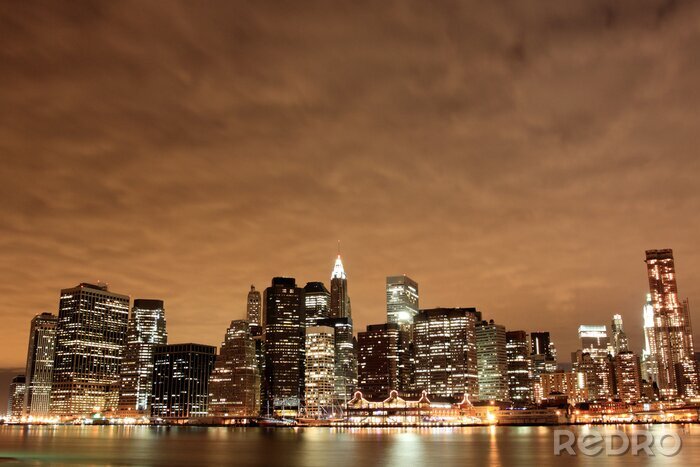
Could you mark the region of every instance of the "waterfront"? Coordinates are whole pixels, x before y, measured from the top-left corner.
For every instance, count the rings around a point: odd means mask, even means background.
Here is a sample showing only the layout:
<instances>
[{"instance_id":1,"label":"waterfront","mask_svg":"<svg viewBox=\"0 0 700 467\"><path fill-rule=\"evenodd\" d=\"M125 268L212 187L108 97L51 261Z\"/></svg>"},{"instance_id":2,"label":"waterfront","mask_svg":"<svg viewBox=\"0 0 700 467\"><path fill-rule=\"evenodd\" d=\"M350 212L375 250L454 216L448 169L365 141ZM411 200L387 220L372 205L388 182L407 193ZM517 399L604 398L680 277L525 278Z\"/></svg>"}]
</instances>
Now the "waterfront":
<instances>
[{"instance_id":1,"label":"waterfront","mask_svg":"<svg viewBox=\"0 0 700 467\"><path fill-rule=\"evenodd\" d=\"M692 465L700 454L700 425L637 425L633 426L580 427L501 427L382 429L276 428L93 426L0 426L0 457L3 461L29 465L189 465L284 466L327 466L340 467L380 465L385 466L434 465L444 467L456 465L520 466L591 465L635 465L639 463L659 465ZM582 433L592 429L608 432L618 429L623 431L648 430L654 433L676 432L683 441L682 449L676 457L623 455L617 457L553 456L553 431L558 428Z\"/></svg>"}]
</instances>

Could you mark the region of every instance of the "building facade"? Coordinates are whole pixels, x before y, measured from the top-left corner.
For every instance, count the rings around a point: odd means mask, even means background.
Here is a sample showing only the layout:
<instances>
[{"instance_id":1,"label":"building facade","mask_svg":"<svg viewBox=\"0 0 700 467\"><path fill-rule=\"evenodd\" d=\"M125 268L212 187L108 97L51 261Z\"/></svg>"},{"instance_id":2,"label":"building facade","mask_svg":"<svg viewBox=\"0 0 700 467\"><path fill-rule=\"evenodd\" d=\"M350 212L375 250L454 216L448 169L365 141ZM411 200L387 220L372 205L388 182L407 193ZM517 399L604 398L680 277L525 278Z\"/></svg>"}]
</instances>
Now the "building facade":
<instances>
[{"instance_id":1,"label":"building facade","mask_svg":"<svg viewBox=\"0 0 700 467\"><path fill-rule=\"evenodd\" d=\"M357 385L358 376L357 353L356 353L352 319L348 317L344 318L331 318L323 320L319 320L318 326L330 327L334 329L335 369L335 374L336 398L339 405L343 405L352 398Z\"/></svg>"},{"instance_id":2,"label":"building facade","mask_svg":"<svg viewBox=\"0 0 700 467\"><path fill-rule=\"evenodd\" d=\"M80 417L91 416L94 412L116 411L119 402L120 373L126 339L130 300L128 296L110 292L107 286L82 283L75 287L61 291L56 337L51 399L51 414L61 417Z\"/></svg>"},{"instance_id":3,"label":"building facade","mask_svg":"<svg viewBox=\"0 0 700 467\"><path fill-rule=\"evenodd\" d=\"M209 381L216 357L216 347L192 343L157 345L153 348L154 366L151 408L151 416L156 419L162 419L170 421L184 421L190 418L204 417L208 415Z\"/></svg>"},{"instance_id":4,"label":"building facade","mask_svg":"<svg viewBox=\"0 0 700 467\"><path fill-rule=\"evenodd\" d=\"M251 325L245 320L234 320L230 324L216 360L209 384L209 414L218 417L253 417L259 415L261 404L261 376L256 355L256 342L251 332Z\"/></svg>"},{"instance_id":5,"label":"building facade","mask_svg":"<svg viewBox=\"0 0 700 467\"><path fill-rule=\"evenodd\" d=\"M51 392L55 351L56 328L58 317L50 313L42 313L36 316L31 320L26 369L26 390L24 404L24 414L34 418L47 418L50 413Z\"/></svg>"},{"instance_id":6,"label":"building facade","mask_svg":"<svg viewBox=\"0 0 700 467\"><path fill-rule=\"evenodd\" d=\"M405 275L389 276L386 279L386 292L387 322L392 323L397 323L403 325L409 325L413 324L416 316L419 312L419 296L418 283Z\"/></svg>"},{"instance_id":7,"label":"building facade","mask_svg":"<svg viewBox=\"0 0 700 467\"><path fill-rule=\"evenodd\" d=\"M478 371L479 400L498 401L506 401L509 397L509 390L507 376L507 367L506 336L505 327L490 320L476 324L477 363Z\"/></svg>"},{"instance_id":8,"label":"building facade","mask_svg":"<svg viewBox=\"0 0 700 467\"><path fill-rule=\"evenodd\" d=\"M611 335L612 337L611 342L613 353L613 357L619 353L629 351L629 343L628 338L623 328L623 322L621 314L615 314L613 317L611 327Z\"/></svg>"},{"instance_id":9,"label":"building facade","mask_svg":"<svg viewBox=\"0 0 700 467\"><path fill-rule=\"evenodd\" d=\"M7 415L15 420L20 420L24 415L24 408L26 389L26 379L25 375L17 375L12 379L9 387Z\"/></svg>"},{"instance_id":10,"label":"building facade","mask_svg":"<svg viewBox=\"0 0 700 467\"><path fill-rule=\"evenodd\" d=\"M322 282L308 282L303 289L303 297L305 320L306 327L312 326L316 326L320 320L330 318L330 293Z\"/></svg>"},{"instance_id":11,"label":"building facade","mask_svg":"<svg viewBox=\"0 0 700 467\"><path fill-rule=\"evenodd\" d=\"M265 350L265 389L266 397L262 409L264 414L283 411L297 412L304 393L305 320L303 314L303 290L297 286L294 278L275 277L272 281L272 285L265 290L264 304Z\"/></svg>"},{"instance_id":12,"label":"building facade","mask_svg":"<svg viewBox=\"0 0 700 467\"><path fill-rule=\"evenodd\" d=\"M478 393L477 362L477 345L475 331L475 323L480 316L474 308L437 308L423 310L416 316L414 327L415 377L415 391L425 391L429 395L458 398L464 396L474 399Z\"/></svg>"},{"instance_id":13,"label":"building facade","mask_svg":"<svg viewBox=\"0 0 700 467\"><path fill-rule=\"evenodd\" d=\"M250 327L250 331L253 336L258 336L262 334L262 302L261 293L254 288L256 287L252 284L250 290L247 296L246 317Z\"/></svg>"},{"instance_id":14,"label":"building facade","mask_svg":"<svg viewBox=\"0 0 700 467\"><path fill-rule=\"evenodd\" d=\"M328 326L311 326L306 328L305 349L305 404L306 416L314 418L330 418L335 415L336 387L335 328Z\"/></svg>"},{"instance_id":15,"label":"building facade","mask_svg":"<svg viewBox=\"0 0 700 467\"><path fill-rule=\"evenodd\" d=\"M358 390L371 400L384 396L394 390L402 394L410 389L410 350L409 333L403 329L399 323L388 323L367 326L366 331L358 333Z\"/></svg>"},{"instance_id":16,"label":"building facade","mask_svg":"<svg viewBox=\"0 0 700 467\"><path fill-rule=\"evenodd\" d=\"M615 355L614 360L615 384L616 394L619 399L627 403L637 403L641 398L641 376L639 360L637 356L633 352L627 351L621 351Z\"/></svg>"},{"instance_id":17,"label":"building facade","mask_svg":"<svg viewBox=\"0 0 700 467\"><path fill-rule=\"evenodd\" d=\"M124 357L121 367L121 375L119 409L120 415L124 417L142 417L150 415L150 405L153 371L153 350L156 345L167 344L167 337L164 304L162 300L146 299L135 299L129 320L127 335L127 341L124 352Z\"/></svg>"},{"instance_id":18,"label":"building facade","mask_svg":"<svg viewBox=\"0 0 700 467\"><path fill-rule=\"evenodd\" d=\"M532 362L530 358L530 345L527 333L521 330L506 332L506 343L507 373L509 400L521 404L526 404L532 402L533 398L533 386L532 381L533 377L532 366Z\"/></svg>"},{"instance_id":19,"label":"building facade","mask_svg":"<svg viewBox=\"0 0 700 467\"><path fill-rule=\"evenodd\" d=\"M330 292L331 296L330 312L330 316L334 318L347 318L351 317L351 308L350 299L348 293L348 287L347 278L340 255L338 255L332 271L330 284L331 288Z\"/></svg>"}]
</instances>

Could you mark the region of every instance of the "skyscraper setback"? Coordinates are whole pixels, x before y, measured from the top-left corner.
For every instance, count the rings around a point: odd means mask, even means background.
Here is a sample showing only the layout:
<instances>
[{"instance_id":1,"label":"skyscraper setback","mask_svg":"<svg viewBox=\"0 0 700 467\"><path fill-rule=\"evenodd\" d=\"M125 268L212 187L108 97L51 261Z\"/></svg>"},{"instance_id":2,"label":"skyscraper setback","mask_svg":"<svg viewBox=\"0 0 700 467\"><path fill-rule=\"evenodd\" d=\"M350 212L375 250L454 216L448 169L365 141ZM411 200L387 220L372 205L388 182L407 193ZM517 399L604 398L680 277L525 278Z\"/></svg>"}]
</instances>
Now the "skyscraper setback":
<instances>
[{"instance_id":1,"label":"skyscraper setback","mask_svg":"<svg viewBox=\"0 0 700 467\"><path fill-rule=\"evenodd\" d=\"M150 412L150 400L152 388L153 362L153 348L157 345L167 344L167 337L164 304L162 300L144 299L135 299L128 325L127 338L121 370L121 384L119 404L119 410L122 415L132 417L148 416Z\"/></svg>"},{"instance_id":2,"label":"skyscraper setback","mask_svg":"<svg viewBox=\"0 0 700 467\"><path fill-rule=\"evenodd\" d=\"M49 416L51 391L55 350L55 344L57 316L50 313L41 313L33 318L31 322L26 369L26 388L24 404L24 411L26 415L36 418Z\"/></svg>"},{"instance_id":3,"label":"skyscraper setback","mask_svg":"<svg viewBox=\"0 0 700 467\"><path fill-rule=\"evenodd\" d=\"M698 395L697 366L694 359L694 346L688 306L681 302L678 297L674 259L672 249L646 250L646 261L653 312L653 332L651 337L656 357L657 383L661 397L692 396Z\"/></svg>"},{"instance_id":4,"label":"skyscraper setback","mask_svg":"<svg viewBox=\"0 0 700 467\"><path fill-rule=\"evenodd\" d=\"M57 326L51 400L51 413L60 417L91 416L92 412L116 409L119 401L120 372L127 329L130 300L128 296L109 292L107 285L95 285L81 282L78 286L61 291Z\"/></svg>"}]
</instances>

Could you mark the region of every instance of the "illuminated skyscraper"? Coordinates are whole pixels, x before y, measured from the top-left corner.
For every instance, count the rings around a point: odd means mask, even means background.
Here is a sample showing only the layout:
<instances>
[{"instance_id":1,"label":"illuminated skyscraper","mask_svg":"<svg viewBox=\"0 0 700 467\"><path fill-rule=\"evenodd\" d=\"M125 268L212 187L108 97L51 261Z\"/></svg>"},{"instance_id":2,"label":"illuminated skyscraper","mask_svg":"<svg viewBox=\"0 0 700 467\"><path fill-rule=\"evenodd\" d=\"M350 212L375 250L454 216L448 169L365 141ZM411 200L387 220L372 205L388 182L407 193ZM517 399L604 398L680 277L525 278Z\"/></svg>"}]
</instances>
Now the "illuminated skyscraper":
<instances>
[{"instance_id":1,"label":"illuminated skyscraper","mask_svg":"<svg viewBox=\"0 0 700 467\"><path fill-rule=\"evenodd\" d=\"M307 416L317 418L330 418L334 412L333 408L336 398L336 383L335 328L327 326L312 326L306 328L305 349L305 403Z\"/></svg>"},{"instance_id":2,"label":"illuminated skyscraper","mask_svg":"<svg viewBox=\"0 0 700 467\"><path fill-rule=\"evenodd\" d=\"M77 287L61 290L56 338L50 413L62 417L74 417L89 416L96 411L116 410L119 401L120 373L127 331L130 297L108 291L107 285L96 285L81 283Z\"/></svg>"},{"instance_id":3,"label":"illuminated skyscraper","mask_svg":"<svg viewBox=\"0 0 700 467\"><path fill-rule=\"evenodd\" d=\"M604 357L591 355L591 353L580 350L572 353L572 365L575 372L585 373L588 395L591 400L604 400L613 397L614 374L612 362L608 355Z\"/></svg>"},{"instance_id":4,"label":"illuminated skyscraper","mask_svg":"<svg viewBox=\"0 0 700 467\"><path fill-rule=\"evenodd\" d=\"M209 389L210 396L209 405L209 414L213 416L226 417L251 417L259 415L261 403L261 377L256 356L256 342L251 332L251 328L248 322L244 320L233 320L228 328L213 370L210 378Z\"/></svg>"},{"instance_id":5,"label":"illuminated skyscraper","mask_svg":"<svg viewBox=\"0 0 700 467\"><path fill-rule=\"evenodd\" d=\"M330 318L330 293L322 282L310 282L305 285L303 292L304 296L304 304L305 320L306 326L316 326L320 320Z\"/></svg>"},{"instance_id":6,"label":"illuminated skyscraper","mask_svg":"<svg viewBox=\"0 0 700 467\"><path fill-rule=\"evenodd\" d=\"M408 325L413 324L415 317L419 312L419 295L417 282L405 275L398 276L390 276L386 278L386 295L387 317L388 322L393 323L398 323L404 325Z\"/></svg>"},{"instance_id":7,"label":"illuminated skyscraper","mask_svg":"<svg viewBox=\"0 0 700 467\"><path fill-rule=\"evenodd\" d=\"M415 318L414 331L415 369L415 390L425 391L430 395L459 398L466 394L473 400L478 393L477 364L477 345L475 333L475 324L480 315L474 308L435 308L421 311Z\"/></svg>"},{"instance_id":8,"label":"illuminated skyscraper","mask_svg":"<svg viewBox=\"0 0 700 467\"><path fill-rule=\"evenodd\" d=\"M549 373L553 373L557 371L556 349L550 337L550 333L545 331L530 332L530 340L531 350L530 359L532 363L533 381L532 380L533 392L533 397L536 401L541 400L547 396L541 384L541 375Z\"/></svg>"},{"instance_id":9,"label":"illuminated skyscraper","mask_svg":"<svg viewBox=\"0 0 700 467\"><path fill-rule=\"evenodd\" d=\"M291 413L297 411L304 393L304 372L305 326L303 301L303 290L297 286L294 278L275 277L272 281L272 285L265 290L264 304L265 350L265 390L267 399L264 403L262 410L264 414L283 411Z\"/></svg>"},{"instance_id":10,"label":"illuminated skyscraper","mask_svg":"<svg viewBox=\"0 0 700 467\"><path fill-rule=\"evenodd\" d=\"M531 355L543 355L553 359L557 358L553 351L553 345L550 337L550 333L545 331L539 331L535 332L531 332L530 336L531 350Z\"/></svg>"},{"instance_id":11,"label":"illuminated skyscraper","mask_svg":"<svg viewBox=\"0 0 700 467\"><path fill-rule=\"evenodd\" d=\"M216 356L216 347L192 343L157 345L153 348L154 362L154 367L151 412L152 417L174 421L207 416L209 395L208 387Z\"/></svg>"},{"instance_id":12,"label":"illuminated skyscraper","mask_svg":"<svg viewBox=\"0 0 700 467\"><path fill-rule=\"evenodd\" d=\"M647 294L646 302L643 308L643 317L644 347L642 352L641 365L641 378L651 385L655 384L658 385L658 366L656 360L657 353L656 350L656 339L654 334L655 330L654 323L654 309L651 297L651 294Z\"/></svg>"},{"instance_id":13,"label":"illuminated skyscraper","mask_svg":"<svg viewBox=\"0 0 700 467\"><path fill-rule=\"evenodd\" d=\"M694 346L688 306L679 301L676 280L673 253L671 249L646 250L646 261L653 312L654 329L653 336L655 344L658 385L661 396L671 398L678 396L698 396L698 381L697 368L694 358Z\"/></svg>"},{"instance_id":14,"label":"illuminated skyscraper","mask_svg":"<svg viewBox=\"0 0 700 467\"><path fill-rule=\"evenodd\" d=\"M330 307L331 317L336 318L344 318L351 317L351 308L347 285L347 277L342 264L341 255L337 256L331 276L331 302Z\"/></svg>"},{"instance_id":15,"label":"illuminated skyscraper","mask_svg":"<svg viewBox=\"0 0 700 467\"><path fill-rule=\"evenodd\" d=\"M623 323L621 315L615 314L613 317L611 328L612 339L612 343L613 357L619 353L629 351L629 345L627 336L623 328Z\"/></svg>"},{"instance_id":16,"label":"illuminated skyscraper","mask_svg":"<svg viewBox=\"0 0 700 467\"><path fill-rule=\"evenodd\" d=\"M614 361L615 385L618 398L627 403L635 403L639 401L641 397L641 386L639 361L636 355L629 351L621 351L615 355Z\"/></svg>"},{"instance_id":17,"label":"illuminated skyscraper","mask_svg":"<svg viewBox=\"0 0 700 467\"><path fill-rule=\"evenodd\" d=\"M318 325L332 328L334 329L335 369L336 373L335 382L337 403L343 405L352 398L357 385L358 372L357 365L357 357L354 340L352 318L331 318L318 321Z\"/></svg>"},{"instance_id":18,"label":"illuminated skyscraper","mask_svg":"<svg viewBox=\"0 0 700 467\"><path fill-rule=\"evenodd\" d=\"M127 342L121 367L121 382L119 408L121 416L128 417L141 417L150 415L150 402L152 387L153 365L153 346L167 343L167 337L164 305L162 300L144 299L135 299L129 320L127 335Z\"/></svg>"},{"instance_id":19,"label":"illuminated skyscraper","mask_svg":"<svg viewBox=\"0 0 700 467\"><path fill-rule=\"evenodd\" d=\"M250 326L250 331L253 336L259 336L262 332L262 308L261 293L255 289L255 285L251 285L251 287L247 297L247 311L246 316Z\"/></svg>"},{"instance_id":20,"label":"illuminated skyscraper","mask_svg":"<svg viewBox=\"0 0 700 467\"><path fill-rule=\"evenodd\" d=\"M508 373L508 364L507 359L505 326L496 324L491 320L477 323L475 330L477 347L477 359L479 394L479 400L507 401L509 397L509 390L507 377Z\"/></svg>"},{"instance_id":21,"label":"illuminated skyscraper","mask_svg":"<svg viewBox=\"0 0 700 467\"><path fill-rule=\"evenodd\" d=\"M533 397L533 388L532 381L533 377L532 368L532 362L530 358L530 346L526 331L510 331L506 332L506 343L507 371L509 400L522 404L531 402Z\"/></svg>"},{"instance_id":22,"label":"illuminated skyscraper","mask_svg":"<svg viewBox=\"0 0 700 467\"><path fill-rule=\"evenodd\" d=\"M26 380L25 375L17 375L12 380L9 387L8 404L8 408L7 415L15 420L19 420L24 414L24 405L26 389Z\"/></svg>"},{"instance_id":23,"label":"illuminated skyscraper","mask_svg":"<svg viewBox=\"0 0 700 467\"><path fill-rule=\"evenodd\" d=\"M31 322L26 370L26 391L24 405L25 414L37 418L44 418L49 415L50 407L50 400L55 352L55 344L57 316L50 313L42 313L34 317Z\"/></svg>"},{"instance_id":24,"label":"illuminated skyscraper","mask_svg":"<svg viewBox=\"0 0 700 467\"><path fill-rule=\"evenodd\" d=\"M400 394L409 389L410 375L409 361L410 357L409 350L409 333L403 329L398 323L368 325L366 331L358 333L358 388L369 400L387 396L391 390L397 390Z\"/></svg>"}]
</instances>

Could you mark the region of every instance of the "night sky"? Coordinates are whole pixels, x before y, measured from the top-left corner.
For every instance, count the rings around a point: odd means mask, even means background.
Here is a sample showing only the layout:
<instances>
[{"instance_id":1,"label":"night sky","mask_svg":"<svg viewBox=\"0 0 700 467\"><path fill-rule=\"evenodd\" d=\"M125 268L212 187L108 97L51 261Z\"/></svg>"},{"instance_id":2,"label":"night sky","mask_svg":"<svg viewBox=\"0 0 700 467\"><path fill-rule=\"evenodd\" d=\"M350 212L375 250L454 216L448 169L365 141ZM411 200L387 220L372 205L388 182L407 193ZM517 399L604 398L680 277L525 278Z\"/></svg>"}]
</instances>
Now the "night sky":
<instances>
[{"instance_id":1,"label":"night sky","mask_svg":"<svg viewBox=\"0 0 700 467\"><path fill-rule=\"evenodd\" d=\"M420 306L474 306L509 329L550 330L564 363L576 347L578 324L609 324L613 313L622 313L635 352L641 349L641 310L647 291L644 249L674 248L680 296L689 298L700 331L699 159L700 121L700 2L594 1L401 2L361 2L50 2L2 1L0 11L0 368L23 366L31 317L41 311L57 312L59 290L84 281L105 281L115 293L165 300L170 341L219 344L230 320L244 318L246 293L252 283L263 290L277 274L294 276L301 287L309 280L329 281L339 239L344 257L356 329L386 320L384 276L406 273L420 283Z\"/></svg>"}]
</instances>

